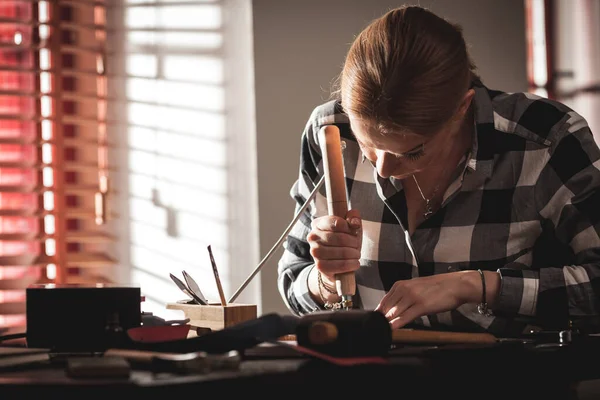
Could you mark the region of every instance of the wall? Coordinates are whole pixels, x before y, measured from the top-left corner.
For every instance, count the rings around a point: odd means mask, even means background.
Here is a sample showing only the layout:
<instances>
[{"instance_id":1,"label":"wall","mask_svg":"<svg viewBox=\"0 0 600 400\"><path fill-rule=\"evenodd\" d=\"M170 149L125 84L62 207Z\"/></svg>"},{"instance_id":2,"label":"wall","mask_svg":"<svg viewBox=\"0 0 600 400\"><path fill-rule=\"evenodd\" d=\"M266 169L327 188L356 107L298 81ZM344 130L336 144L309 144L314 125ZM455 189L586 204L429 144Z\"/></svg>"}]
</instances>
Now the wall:
<instances>
[{"instance_id":1,"label":"wall","mask_svg":"<svg viewBox=\"0 0 600 400\"><path fill-rule=\"evenodd\" d=\"M600 26L600 1L591 0L556 0L553 16L555 23L555 38L553 46L555 68L557 72L557 89L558 99L574 109L586 119L594 135L596 142L600 144L600 116L597 111L600 107L600 94L598 90L586 92L581 89L598 86L598 71L600 71Z\"/></svg>"},{"instance_id":2,"label":"wall","mask_svg":"<svg viewBox=\"0 0 600 400\"><path fill-rule=\"evenodd\" d=\"M207 248L212 248L227 300L251 271L258 260L256 181L251 16L251 0L209 0L190 2L144 2L128 0L114 4L109 17L109 103L110 135L115 143L111 156L116 170L114 187L121 194L112 206L119 215L117 257L120 263L115 276L116 281L139 286L146 300L142 309L164 318L181 318L183 313L164 309L167 303L187 298L169 278L170 272L183 280L182 270L186 270L197 282L209 301L218 303L219 299ZM239 297L238 302L259 303L260 282L256 281Z\"/></svg>"},{"instance_id":3,"label":"wall","mask_svg":"<svg viewBox=\"0 0 600 400\"><path fill-rule=\"evenodd\" d=\"M347 49L354 36L373 18L403 3L389 0L305 0L299 1L253 0L253 24L255 72L259 218L260 222L260 255L265 255L280 236L293 216L293 202L287 193L297 175L300 134L313 107L327 99L332 81L340 70ZM423 6L462 25L473 56L486 83L490 86L509 91L527 90L524 5L522 0L437 0L418 2ZM279 295L276 285L277 260L281 254L280 248L263 268L260 274L263 312L288 312Z\"/></svg>"}]
</instances>

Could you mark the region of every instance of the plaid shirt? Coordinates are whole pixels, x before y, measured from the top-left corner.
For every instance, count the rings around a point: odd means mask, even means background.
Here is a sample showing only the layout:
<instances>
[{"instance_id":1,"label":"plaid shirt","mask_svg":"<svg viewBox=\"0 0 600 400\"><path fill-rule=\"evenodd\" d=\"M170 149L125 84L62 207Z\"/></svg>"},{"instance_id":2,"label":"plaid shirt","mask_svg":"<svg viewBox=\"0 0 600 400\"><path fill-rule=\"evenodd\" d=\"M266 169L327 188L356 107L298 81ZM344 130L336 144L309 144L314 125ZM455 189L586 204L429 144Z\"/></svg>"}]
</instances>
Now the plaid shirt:
<instances>
[{"instance_id":1,"label":"plaid shirt","mask_svg":"<svg viewBox=\"0 0 600 400\"><path fill-rule=\"evenodd\" d=\"M321 125L332 124L338 126L346 146L343 154L349 206L360 211L363 221L363 238L359 268L356 272L357 291L354 301L356 307L372 311L396 281L452 271L481 269L500 272L501 288L492 317L478 314L476 304L465 304L452 311L422 317L413 323L431 328L490 332L503 335L519 334L533 325L548 329L564 328L573 320L590 320L597 316L600 309L597 293L600 288L600 151L585 120L565 105L526 93L506 93L489 89L478 82L474 99L476 132L470 153L445 193L441 208L410 235L406 231L407 208L400 180L380 178L371 163L362 161L362 154L351 131L348 119L338 101L330 101L315 108L302 134L299 177L289 192L300 209L323 173L317 135ZM328 214L324 184L305 212L287 236L278 268L278 288L289 310L299 315L322 309L308 293L307 276L314 266L306 239L312 219Z\"/></svg>"}]
</instances>

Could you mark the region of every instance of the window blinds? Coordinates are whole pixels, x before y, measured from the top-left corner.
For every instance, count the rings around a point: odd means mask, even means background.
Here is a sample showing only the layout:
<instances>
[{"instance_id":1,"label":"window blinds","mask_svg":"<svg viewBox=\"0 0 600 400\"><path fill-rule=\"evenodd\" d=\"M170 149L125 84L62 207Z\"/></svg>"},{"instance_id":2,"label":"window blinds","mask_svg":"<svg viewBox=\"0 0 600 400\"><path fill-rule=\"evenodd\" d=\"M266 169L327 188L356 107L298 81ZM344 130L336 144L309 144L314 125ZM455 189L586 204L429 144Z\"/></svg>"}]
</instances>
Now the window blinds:
<instances>
[{"instance_id":1,"label":"window blinds","mask_svg":"<svg viewBox=\"0 0 600 400\"><path fill-rule=\"evenodd\" d=\"M105 271L117 263L111 255L111 244L115 239L111 232L111 215L108 205L112 196L109 131L106 115L106 6L103 1L67 0L41 1L16 0L0 2L0 329L18 329L24 325L25 289L29 284L50 282L60 284L109 282Z\"/></svg>"}]
</instances>

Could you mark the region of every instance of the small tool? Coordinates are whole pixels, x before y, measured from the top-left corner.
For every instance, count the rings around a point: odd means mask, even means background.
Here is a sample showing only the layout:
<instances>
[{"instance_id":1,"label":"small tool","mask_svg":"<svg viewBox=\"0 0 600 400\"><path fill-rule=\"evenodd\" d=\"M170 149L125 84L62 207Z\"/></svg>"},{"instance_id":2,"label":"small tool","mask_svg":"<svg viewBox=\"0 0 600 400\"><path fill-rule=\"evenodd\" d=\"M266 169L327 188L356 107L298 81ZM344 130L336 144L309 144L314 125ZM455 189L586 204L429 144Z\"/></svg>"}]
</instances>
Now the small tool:
<instances>
[{"instance_id":1,"label":"small tool","mask_svg":"<svg viewBox=\"0 0 600 400\"><path fill-rule=\"evenodd\" d=\"M219 275L216 263L212 252L211 245L208 245L207 248L209 255L212 268L216 283L222 306L226 306L227 305L227 301L225 297Z\"/></svg>"},{"instance_id":2,"label":"small tool","mask_svg":"<svg viewBox=\"0 0 600 400\"><path fill-rule=\"evenodd\" d=\"M258 273L271 257L279 250L282 243L300 218L311 204L311 201L314 199L325 182L325 176L322 176L313 189L305 201L304 205L298 210L293 218L279 238L251 273L230 298L228 303L233 303L241 293Z\"/></svg>"},{"instance_id":3,"label":"small tool","mask_svg":"<svg viewBox=\"0 0 600 400\"><path fill-rule=\"evenodd\" d=\"M100 357L94 356L75 356L66 358L66 367L65 371L69 377L77 379L102 378L107 379L126 379L130 378L131 372L131 367L128 360L123 357L115 356Z\"/></svg>"},{"instance_id":4,"label":"small tool","mask_svg":"<svg viewBox=\"0 0 600 400\"><path fill-rule=\"evenodd\" d=\"M202 292L199 286L193 278L184 270L182 272L186 283L188 288L193 295L195 300L201 304L205 305L209 304L207 299Z\"/></svg>"},{"instance_id":5,"label":"small tool","mask_svg":"<svg viewBox=\"0 0 600 400\"><path fill-rule=\"evenodd\" d=\"M145 367L156 372L170 372L183 375L198 374L204 374L212 371L227 370L235 370L239 369L241 361L241 356L238 351L232 350L223 354L210 354L200 351L185 353L168 353L128 349L108 349L104 354L105 357L115 356L122 357L137 367Z\"/></svg>"},{"instance_id":6,"label":"small tool","mask_svg":"<svg viewBox=\"0 0 600 400\"><path fill-rule=\"evenodd\" d=\"M196 303L201 304L207 304L202 302L202 299L201 299L197 296L187 287L185 283L178 278L172 274L170 274L170 278L174 281L180 290L182 291L196 302Z\"/></svg>"}]
</instances>

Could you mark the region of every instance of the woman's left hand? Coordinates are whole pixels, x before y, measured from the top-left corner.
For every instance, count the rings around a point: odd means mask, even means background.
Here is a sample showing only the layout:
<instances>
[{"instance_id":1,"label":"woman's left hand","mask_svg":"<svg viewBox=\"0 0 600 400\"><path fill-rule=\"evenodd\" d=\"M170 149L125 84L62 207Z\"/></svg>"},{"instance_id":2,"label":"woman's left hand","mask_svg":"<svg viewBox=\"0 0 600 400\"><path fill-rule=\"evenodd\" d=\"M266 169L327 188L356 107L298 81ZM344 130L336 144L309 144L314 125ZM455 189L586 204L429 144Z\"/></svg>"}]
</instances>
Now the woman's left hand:
<instances>
[{"instance_id":1,"label":"woman's left hand","mask_svg":"<svg viewBox=\"0 0 600 400\"><path fill-rule=\"evenodd\" d=\"M452 310L466 303L480 303L482 296L482 286L479 272L475 270L453 272L398 281L383 298L375 310L383 313L390 322L393 330L399 328L422 316Z\"/></svg>"}]
</instances>

